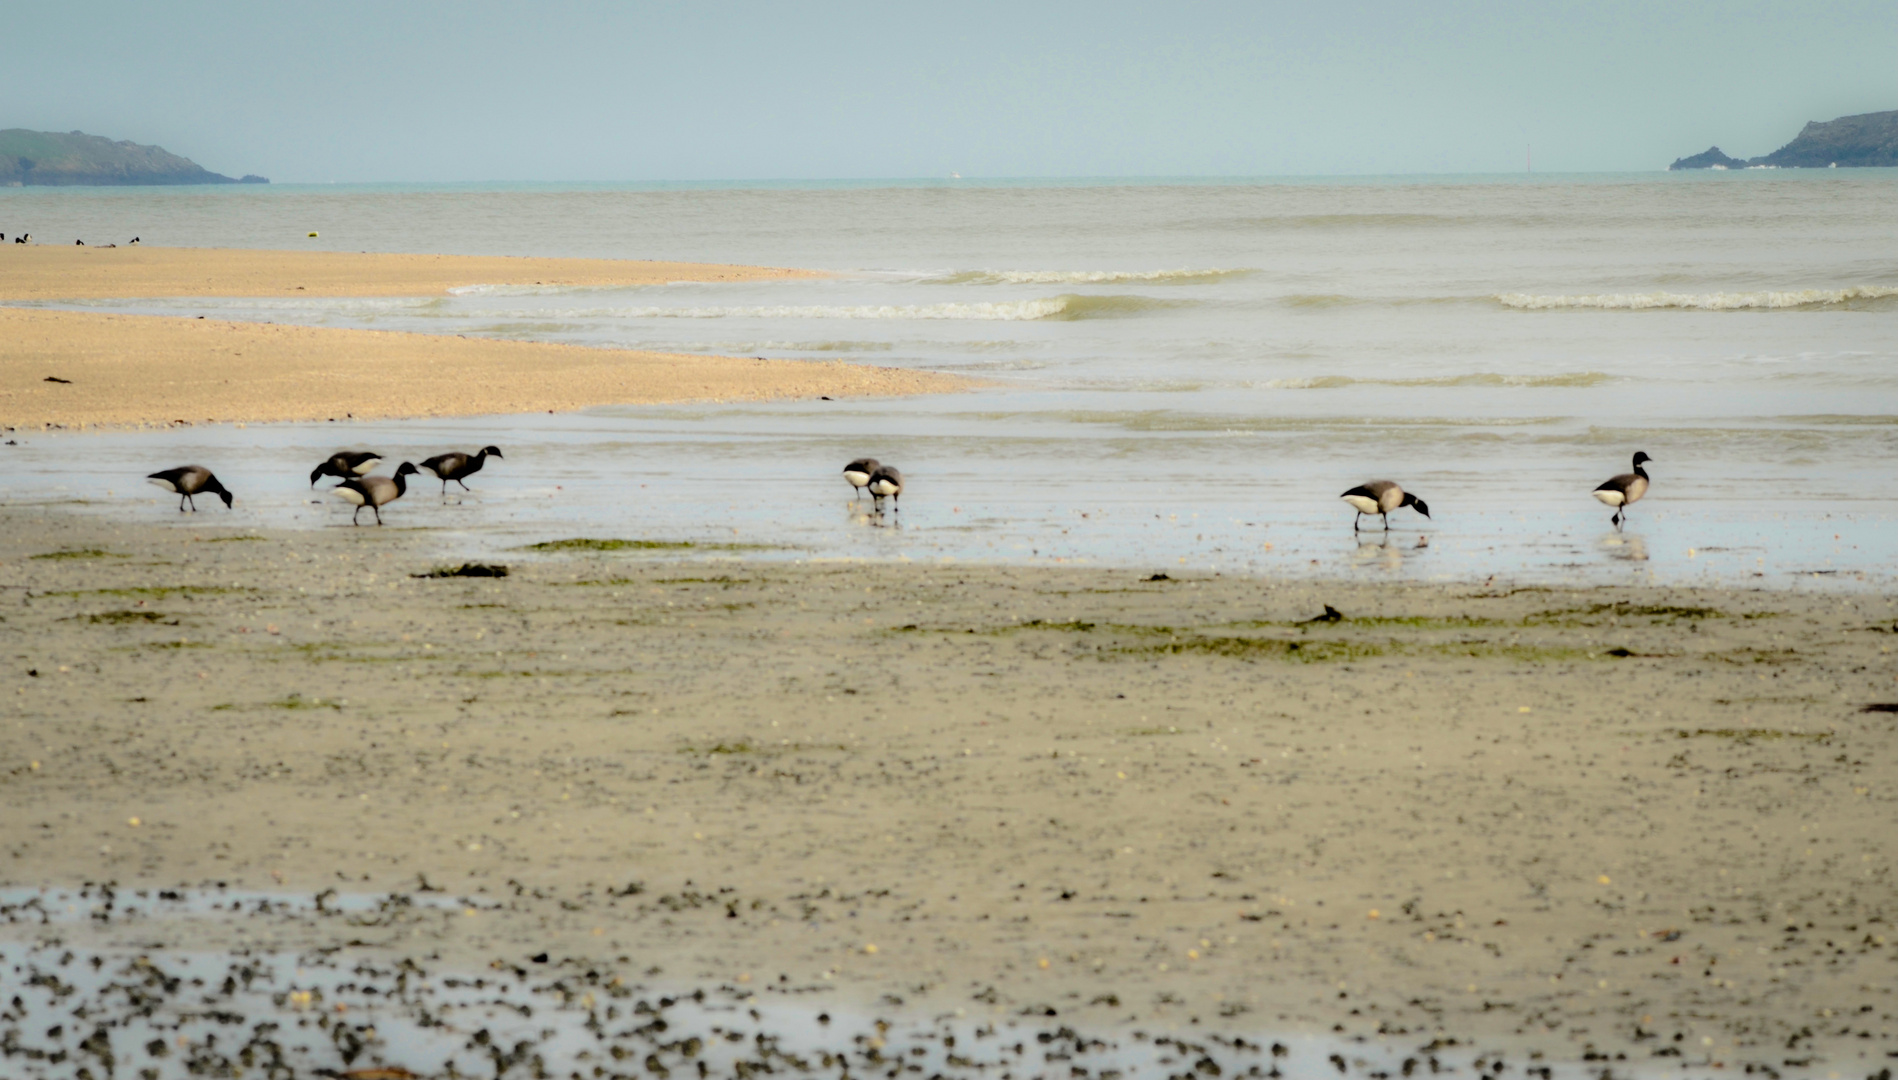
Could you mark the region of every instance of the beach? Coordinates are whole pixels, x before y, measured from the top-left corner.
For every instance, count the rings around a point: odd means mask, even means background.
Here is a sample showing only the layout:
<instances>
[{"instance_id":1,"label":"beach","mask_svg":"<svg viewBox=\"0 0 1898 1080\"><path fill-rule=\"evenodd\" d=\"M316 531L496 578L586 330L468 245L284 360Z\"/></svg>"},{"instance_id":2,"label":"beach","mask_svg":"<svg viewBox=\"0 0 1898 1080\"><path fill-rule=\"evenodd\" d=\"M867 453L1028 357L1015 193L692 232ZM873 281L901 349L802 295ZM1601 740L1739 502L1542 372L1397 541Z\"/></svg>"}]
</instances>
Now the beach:
<instances>
[{"instance_id":1,"label":"beach","mask_svg":"<svg viewBox=\"0 0 1898 1080\"><path fill-rule=\"evenodd\" d=\"M312 950L473 971L571 958L681 993L712 987L891 1014L1056 1017L1082 1031L1321 1032L1362 1042L1492 1049L1519 1061L1615 1061L1624 1070L1875 1069L1893 1040L1891 789L1898 597L1736 589L1525 588L1302 582L1184 572L896 562L760 562L743 550L581 537L514 553L507 577L425 577L458 564L429 531L348 527L259 533L222 527L215 512L145 523L16 506L0 511L8 711L0 720L0 782L10 813L3 859L13 886L218 887L282 894L467 895L467 915L253 920L237 913L60 928L69 947Z\"/></svg>"},{"instance_id":2,"label":"beach","mask_svg":"<svg viewBox=\"0 0 1898 1080\"><path fill-rule=\"evenodd\" d=\"M1876 1076L1898 1059L1891 826L1898 687L1889 320L1898 289L1869 266L1891 231L1889 180L1721 182L1644 178L1523 181L648 191L310 189L193 197L20 194L10 206L35 232L190 237L225 248L11 246L0 264L0 633L9 663L0 692L0 964L22 1002L0 1013L0 1073L343 1075L347 1077L730 1075L1180 1075ZM306 478L339 447L403 462L491 444L505 451L464 488L421 478L371 526ZM392 249L478 252L494 244L573 259L238 249L267 223L326 215ZM189 461L213 468L236 497L186 514L142 477ZM1382 476L1429 502L1356 530L1338 491ZM852 500L838 467L868 453L905 471L901 509ZM1589 493L1641 450L1653 485L1620 527Z\"/></svg>"}]
</instances>

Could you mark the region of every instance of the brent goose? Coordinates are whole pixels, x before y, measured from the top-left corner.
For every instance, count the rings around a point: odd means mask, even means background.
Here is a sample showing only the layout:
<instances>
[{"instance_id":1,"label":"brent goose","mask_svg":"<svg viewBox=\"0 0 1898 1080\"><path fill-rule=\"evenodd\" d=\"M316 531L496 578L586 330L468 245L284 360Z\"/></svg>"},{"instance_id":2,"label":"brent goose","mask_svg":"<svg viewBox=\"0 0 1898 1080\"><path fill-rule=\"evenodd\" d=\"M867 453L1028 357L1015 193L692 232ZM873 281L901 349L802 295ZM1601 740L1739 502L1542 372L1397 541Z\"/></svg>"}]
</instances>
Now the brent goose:
<instances>
[{"instance_id":1,"label":"brent goose","mask_svg":"<svg viewBox=\"0 0 1898 1080\"><path fill-rule=\"evenodd\" d=\"M1642 465L1652 459L1644 452L1636 452L1632 459L1632 472L1616 475L1594 490L1593 495L1598 501L1617 509L1610 521L1619 529L1624 525L1626 508L1643 497L1648 489L1650 480Z\"/></svg>"},{"instance_id":2,"label":"brent goose","mask_svg":"<svg viewBox=\"0 0 1898 1080\"><path fill-rule=\"evenodd\" d=\"M338 487L330 489L330 493L354 504L356 509L352 516L352 524L359 524L360 509L368 505L375 513L377 526L382 524L379 508L403 496L406 491L406 477L418 471L416 466L408 462L403 462L392 477L370 476L346 478Z\"/></svg>"},{"instance_id":3,"label":"brent goose","mask_svg":"<svg viewBox=\"0 0 1898 1080\"><path fill-rule=\"evenodd\" d=\"M887 465L879 465L870 477L867 487L873 497L876 510L880 513L882 500L886 497L892 497L896 509L900 511L900 496L904 488L902 475L896 467Z\"/></svg>"},{"instance_id":4,"label":"brent goose","mask_svg":"<svg viewBox=\"0 0 1898 1080\"><path fill-rule=\"evenodd\" d=\"M1404 506L1411 506L1428 519L1431 515L1425 502L1406 492L1396 483L1380 479L1349 490L1341 495L1342 499L1354 507L1357 512L1354 522L1354 532L1358 532L1363 514L1378 513L1383 520L1385 531L1389 531L1388 514Z\"/></svg>"},{"instance_id":5,"label":"brent goose","mask_svg":"<svg viewBox=\"0 0 1898 1080\"><path fill-rule=\"evenodd\" d=\"M853 460L843 468L843 476L853 488L853 501L857 501L861 495L862 489L870 483L872 475L878 470L880 464L876 459L867 457Z\"/></svg>"},{"instance_id":6,"label":"brent goose","mask_svg":"<svg viewBox=\"0 0 1898 1080\"><path fill-rule=\"evenodd\" d=\"M481 470L487 457L503 458L502 452L496 446L487 446L472 456L458 452L451 452L426 459L419 467L419 471L426 473L442 481L442 495L446 494L446 483L452 481L458 483L466 490L470 490L463 481L465 477Z\"/></svg>"},{"instance_id":7,"label":"brent goose","mask_svg":"<svg viewBox=\"0 0 1898 1080\"><path fill-rule=\"evenodd\" d=\"M209 470L199 465L187 465L148 475L148 482L181 496L179 511L184 512L189 501L191 510L195 512L194 494L208 492L221 496L228 510L233 502L233 496Z\"/></svg>"},{"instance_id":8,"label":"brent goose","mask_svg":"<svg viewBox=\"0 0 1898 1080\"><path fill-rule=\"evenodd\" d=\"M377 452L368 452L339 451L331 456L309 475L312 488L322 476L333 476L345 479L369 474L384 458Z\"/></svg>"}]
</instances>

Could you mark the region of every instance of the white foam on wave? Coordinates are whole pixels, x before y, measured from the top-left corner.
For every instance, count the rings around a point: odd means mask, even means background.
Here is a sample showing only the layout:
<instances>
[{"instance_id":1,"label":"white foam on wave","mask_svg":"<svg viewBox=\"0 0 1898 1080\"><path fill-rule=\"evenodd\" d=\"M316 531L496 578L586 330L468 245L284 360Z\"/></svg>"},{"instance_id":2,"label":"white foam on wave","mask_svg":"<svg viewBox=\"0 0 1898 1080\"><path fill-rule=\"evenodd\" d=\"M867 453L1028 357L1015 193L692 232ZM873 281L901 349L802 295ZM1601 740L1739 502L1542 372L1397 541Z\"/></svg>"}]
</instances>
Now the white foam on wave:
<instances>
[{"instance_id":1,"label":"white foam on wave","mask_svg":"<svg viewBox=\"0 0 1898 1080\"><path fill-rule=\"evenodd\" d=\"M1413 388L1457 388L1480 387L1515 388L1586 388L1612 381L1614 377L1602 372L1585 371L1530 375L1522 374L1478 373L1412 378L1381 378L1334 375L1276 379L1257 384L1270 389L1335 389L1353 386L1383 386Z\"/></svg>"},{"instance_id":2,"label":"white foam on wave","mask_svg":"<svg viewBox=\"0 0 1898 1080\"><path fill-rule=\"evenodd\" d=\"M1860 286L1851 288L1694 294L1682 294L1665 292L1568 296L1513 293L1496 295L1495 299L1506 306L1526 310L1576 309L1609 309L1632 310L1661 309L1720 310L1777 309L1826 306L1859 301L1898 297L1898 286Z\"/></svg>"},{"instance_id":3,"label":"white foam on wave","mask_svg":"<svg viewBox=\"0 0 1898 1080\"><path fill-rule=\"evenodd\" d=\"M940 320L1024 321L1058 316L1068 309L1069 298L1058 297L1023 301L910 305L799 305L648 307L608 307L576 309L523 310L518 312L487 312L488 317L543 319L715 319L738 318L787 319Z\"/></svg>"},{"instance_id":4,"label":"white foam on wave","mask_svg":"<svg viewBox=\"0 0 1898 1080\"><path fill-rule=\"evenodd\" d=\"M1019 301L893 305L788 305L659 307L655 306L501 310L482 311L484 318L541 321L607 319L719 319L742 318L771 319L942 320L1012 321L1089 319L1127 317L1179 306L1179 302L1137 296L1065 294L1053 297Z\"/></svg>"},{"instance_id":5,"label":"white foam on wave","mask_svg":"<svg viewBox=\"0 0 1898 1080\"><path fill-rule=\"evenodd\" d=\"M939 284L1078 284L1151 283L1178 284L1216 281L1223 278L1253 273L1248 269L1180 269L1140 271L1116 270L1082 271L1023 270L987 270L959 272L935 279Z\"/></svg>"},{"instance_id":6,"label":"white foam on wave","mask_svg":"<svg viewBox=\"0 0 1898 1080\"><path fill-rule=\"evenodd\" d=\"M504 284L473 284L462 286L452 287L447 290L448 294L456 296L479 296L544 295L578 291L583 288L597 288L599 287Z\"/></svg>"}]
</instances>

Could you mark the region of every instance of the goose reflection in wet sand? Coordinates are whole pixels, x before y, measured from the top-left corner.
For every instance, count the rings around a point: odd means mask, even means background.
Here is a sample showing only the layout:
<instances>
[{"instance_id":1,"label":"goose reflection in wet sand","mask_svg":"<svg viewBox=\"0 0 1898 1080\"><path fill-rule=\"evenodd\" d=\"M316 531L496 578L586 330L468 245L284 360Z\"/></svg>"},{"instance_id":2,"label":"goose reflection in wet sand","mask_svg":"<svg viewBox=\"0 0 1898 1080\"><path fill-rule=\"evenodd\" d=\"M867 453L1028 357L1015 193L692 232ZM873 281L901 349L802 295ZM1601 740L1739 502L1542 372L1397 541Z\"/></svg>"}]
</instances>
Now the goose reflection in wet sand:
<instances>
[{"instance_id":1,"label":"goose reflection in wet sand","mask_svg":"<svg viewBox=\"0 0 1898 1080\"><path fill-rule=\"evenodd\" d=\"M1645 562L1650 559L1644 538L1638 535L1628 535L1620 532L1602 538L1600 545L1605 555L1613 559L1632 562Z\"/></svg>"}]
</instances>

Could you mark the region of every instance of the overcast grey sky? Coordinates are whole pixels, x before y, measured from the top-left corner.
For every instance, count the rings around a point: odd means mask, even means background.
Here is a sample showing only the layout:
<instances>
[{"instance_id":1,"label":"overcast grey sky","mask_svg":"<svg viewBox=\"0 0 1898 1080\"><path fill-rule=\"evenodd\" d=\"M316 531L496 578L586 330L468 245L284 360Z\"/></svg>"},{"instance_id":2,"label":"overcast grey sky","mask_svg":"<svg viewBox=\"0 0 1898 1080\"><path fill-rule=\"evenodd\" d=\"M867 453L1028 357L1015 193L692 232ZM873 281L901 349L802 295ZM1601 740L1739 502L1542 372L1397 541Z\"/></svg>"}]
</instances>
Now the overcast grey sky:
<instances>
[{"instance_id":1,"label":"overcast grey sky","mask_svg":"<svg viewBox=\"0 0 1898 1080\"><path fill-rule=\"evenodd\" d=\"M258 172L280 181L641 180L964 176L1242 175L1520 171L1532 143L1537 171L1654 169L1715 143L1738 157L1769 153L1808 120L1898 108L1898 1L1686 3L1664 0L1267 2L905 3L597 2L345 2L16 0L8 6L0 127L73 130L161 145L222 173Z\"/></svg>"}]
</instances>

